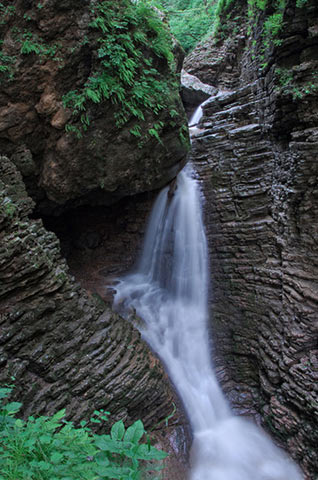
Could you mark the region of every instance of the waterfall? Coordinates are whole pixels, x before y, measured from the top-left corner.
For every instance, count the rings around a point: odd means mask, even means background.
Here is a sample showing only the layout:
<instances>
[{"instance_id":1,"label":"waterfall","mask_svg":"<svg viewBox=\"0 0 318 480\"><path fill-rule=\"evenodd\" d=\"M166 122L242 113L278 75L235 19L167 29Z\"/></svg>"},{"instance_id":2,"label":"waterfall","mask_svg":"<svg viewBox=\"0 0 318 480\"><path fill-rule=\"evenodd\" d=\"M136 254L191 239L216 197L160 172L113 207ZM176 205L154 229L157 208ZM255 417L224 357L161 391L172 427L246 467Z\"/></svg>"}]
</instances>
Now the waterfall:
<instances>
[{"instance_id":1,"label":"waterfall","mask_svg":"<svg viewBox=\"0 0 318 480\"><path fill-rule=\"evenodd\" d=\"M233 415L219 386L212 367L208 329L208 289L209 279L207 246L201 211L201 194L192 168L189 164L179 173L174 190L168 187L163 189L155 202L146 233L142 255L132 272L120 280L116 288L114 307L126 317L137 314L143 321L139 328L143 337L162 360L184 404L193 432L191 480L300 480L302 477L298 469L271 441L266 434L252 423Z\"/></svg>"}]
</instances>

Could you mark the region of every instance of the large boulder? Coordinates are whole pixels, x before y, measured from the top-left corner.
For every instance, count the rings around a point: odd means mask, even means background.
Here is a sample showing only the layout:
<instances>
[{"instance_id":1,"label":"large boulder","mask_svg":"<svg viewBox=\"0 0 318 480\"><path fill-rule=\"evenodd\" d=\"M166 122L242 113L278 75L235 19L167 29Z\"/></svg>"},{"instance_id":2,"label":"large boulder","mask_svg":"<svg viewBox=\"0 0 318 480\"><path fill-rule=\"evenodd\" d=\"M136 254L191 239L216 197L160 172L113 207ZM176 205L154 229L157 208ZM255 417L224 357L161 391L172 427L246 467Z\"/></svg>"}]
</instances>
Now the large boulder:
<instances>
[{"instance_id":1,"label":"large boulder","mask_svg":"<svg viewBox=\"0 0 318 480\"><path fill-rule=\"evenodd\" d=\"M159 188L173 178L183 165L188 147L186 120L176 79L176 61L180 69L180 59L173 61L173 45L164 25L155 12L142 2L135 4L127 0L99 2L45 0L37 3L17 0L1 3L0 43L1 47L0 92L0 145L2 153L9 155L22 173L29 192L36 201L40 210L48 212L62 205L72 206L82 204L108 204L124 196Z\"/></svg>"},{"instance_id":2,"label":"large boulder","mask_svg":"<svg viewBox=\"0 0 318 480\"><path fill-rule=\"evenodd\" d=\"M188 73L184 70L182 70L181 75L181 94L184 106L189 117L199 105L209 98L217 93L217 89L216 88L202 82L195 76Z\"/></svg>"}]
</instances>

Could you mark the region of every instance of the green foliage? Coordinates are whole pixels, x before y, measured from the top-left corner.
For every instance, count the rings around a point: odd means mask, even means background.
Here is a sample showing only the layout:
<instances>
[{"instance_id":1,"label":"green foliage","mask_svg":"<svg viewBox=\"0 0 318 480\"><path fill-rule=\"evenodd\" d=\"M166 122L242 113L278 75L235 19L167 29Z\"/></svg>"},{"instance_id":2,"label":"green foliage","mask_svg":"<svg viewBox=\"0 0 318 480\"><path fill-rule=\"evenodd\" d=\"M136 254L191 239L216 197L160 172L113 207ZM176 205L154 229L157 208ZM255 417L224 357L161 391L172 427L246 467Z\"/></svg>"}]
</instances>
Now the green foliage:
<instances>
[{"instance_id":1,"label":"green foliage","mask_svg":"<svg viewBox=\"0 0 318 480\"><path fill-rule=\"evenodd\" d=\"M156 57L170 63L172 68L173 58L171 40L168 32L157 15L145 0L139 0L135 5L128 0L123 1L125 9L109 0L105 0L92 7L90 27L101 34L98 40L98 63L93 74L89 77L82 88L70 91L63 96L63 105L71 109L75 120L80 118L81 124L80 128L68 124L67 131L75 131L78 136L89 127L89 116L85 113L89 103L99 103L105 100L110 100L114 105L118 105L115 115L115 122L118 128L132 119L145 120L145 111L157 114L166 107L165 100L168 94L168 83L154 66L155 60L144 55L144 46L150 47ZM160 139L159 133L164 124L157 122L148 130L148 134ZM133 136L141 136L140 126L135 125L130 130Z\"/></svg>"},{"instance_id":2,"label":"green foliage","mask_svg":"<svg viewBox=\"0 0 318 480\"><path fill-rule=\"evenodd\" d=\"M1 2L0 3L0 26L5 24L10 17L15 13L15 7L14 5L10 5L6 6Z\"/></svg>"},{"instance_id":3,"label":"green foliage","mask_svg":"<svg viewBox=\"0 0 318 480\"><path fill-rule=\"evenodd\" d=\"M16 214L17 207L16 206L9 197L4 197L2 204L0 206L0 215L1 213L5 216L11 218ZM0 394L0 401L2 397L1 396L1 391Z\"/></svg>"},{"instance_id":4,"label":"green foliage","mask_svg":"<svg viewBox=\"0 0 318 480\"><path fill-rule=\"evenodd\" d=\"M233 34L233 29L237 27L232 25L234 24L229 21L231 16L231 11L235 5L235 0L217 0L215 16L213 27L213 36L217 39L224 39L228 36ZM234 19L237 20L237 18Z\"/></svg>"},{"instance_id":5,"label":"green foliage","mask_svg":"<svg viewBox=\"0 0 318 480\"><path fill-rule=\"evenodd\" d=\"M263 25L262 39L262 43L257 52L254 44L252 45L253 49L252 59L255 58L259 61L261 69L267 67L268 63L264 60L266 56L266 52L272 45L277 46L281 45L282 41L279 37L280 32L282 31L283 25L284 12L286 5L286 0L248 0L248 16L249 22L248 31L249 35L258 23L261 16ZM270 14L266 13L270 11Z\"/></svg>"},{"instance_id":6,"label":"green foliage","mask_svg":"<svg viewBox=\"0 0 318 480\"><path fill-rule=\"evenodd\" d=\"M36 35L29 31L20 29L14 25L11 29L12 37L16 43L21 45L20 50L20 54L25 55L34 54L40 57L41 60L46 57L52 58L55 61L61 62L61 59L56 54L61 45L57 44L49 45L45 43ZM4 41L0 39L0 80L12 80L14 76L16 59L16 56L7 55L3 50ZM13 5L6 6L2 3L0 3L0 12L1 16L0 25L5 24L10 17L16 15L16 9ZM23 19L28 23L31 19L30 15L24 14Z\"/></svg>"},{"instance_id":7,"label":"green foliage","mask_svg":"<svg viewBox=\"0 0 318 480\"><path fill-rule=\"evenodd\" d=\"M264 11L267 5L268 1L269 0L256 0L256 5L260 10Z\"/></svg>"},{"instance_id":8,"label":"green foliage","mask_svg":"<svg viewBox=\"0 0 318 480\"><path fill-rule=\"evenodd\" d=\"M275 72L278 78L278 82L281 87L289 87L291 84L293 80L293 73L290 69L284 68L276 68Z\"/></svg>"},{"instance_id":9,"label":"green foliage","mask_svg":"<svg viewBox=\"0 0 318 480\"><path fill-rule=\"evenodd\" d=\"M295 77L294 71L284 67L282 68L276 68L275 72L277 77L279 88L282 94L287 95L291 94L294 100L298 99L302 99L305 95L316 95L318 91L318 72L311 72L309 79L301 83Z\"/></svg>"},{"instance_id":10,"label":"green foliage","mask_svg":"<svg viewBox=\"0 0 318 480\"><path fill-rule=\"evenodd\" d=\"M296 6L297 8L301 8L305 7L305 6L308 1L309 0L297 0L296 2Z\"/></svg>"},{"instance_id":11,"label":"green foliage","mask_svg":"<svg viewBox=\"0 0 318 480\"><path fill-rule=\"evenodd\" d=\"M179 131L179 135L180 139L183 144L183 145L188 146L190 141L189 138L188 132L186 127L184 126L182 126Z\"/></svg>"},{"instance_id":12,"label":"green foliage","mask_svg":"<svg viewBox=\"0 0 318 480\"><path fill-rule=\"evenodd\" d=\"M140 479L143 471L154 470L153 466L147 467L147 461L160 460L165 458L166 454L150 445L149 438L146 444L140 442L145 433L143 423L139 420L126 429L121 420L115 423L112 427L109 435L94 435L86 422L82 422L80 428L75 428L72 422L64 421L65 409L50 417L41 416L37 418L32 416L26 421L14 417L22 405L17 402L8 402L6 399L11 392L12 386L5 386L0 389L0 462L1 480L101 480L105 479L136 480ZM108 412L95 411L92 421L96 423L107 420Z\"/></svg>"},{"instance_id":13,"label":"green foliage","mask_svg":"<svg viewBox=\"0 0 318 480\"><path fill-rule=\"evenodd\" d=\"M20 52L23 54L29 54L34 53L41 56L45 56L54 57L58 49L58 45L56 44L49 46L40 41L37 36L35 36L30 32L24 32L19 39L21 44L21 48Z\"/></svg>"},{"instance_id":14,"label":"green foliage","mask_svg":"<svg viewBox=\"0 0 318 480\"><path fill-rule=\"evenodd\" d=\"M207 33L211 31L215 14L216 0L205 1L201 0L153 0L150 2L156 6L165 13L169 21L170 27L173 34L180 43L186 52L191 51L195 46Z\"/></svg>"},{"instance_id":15,"label":"green foliage","mask_svg":"<svg viewBox=\"0 0 318 480\"><path fill-rule=\"evenodd\" d=\"M218 0L216 8L216 14L217 16L224 15L234 3L234 0Z\"/></svg>"},{"instance_id":16,"label":"green foliage","mask_svg":"<svg viewBox=\"0 0 318 480\"><path fill-rule=\"evenodd\" d=\"M283 23L283 12L281 11L275 13L271 15L265 20L264 25L263 40L264 38L264 47L267 49L272 41L275 45L280 45L280 40L276 38L281 30Z\"/></svg>"},{"instance_id":17,"label":"green foliage","mask_svg":"<svg viewBox=\"0 0 318 480\"><path fill-rule=\"evenodd\" d=\"M1 48L3 43L0 39L0 75L2 74L7 79L12 79L14 74L13 64L15 63L16 57L7 55L3 53Z\"/></svg>"}]
</instances>

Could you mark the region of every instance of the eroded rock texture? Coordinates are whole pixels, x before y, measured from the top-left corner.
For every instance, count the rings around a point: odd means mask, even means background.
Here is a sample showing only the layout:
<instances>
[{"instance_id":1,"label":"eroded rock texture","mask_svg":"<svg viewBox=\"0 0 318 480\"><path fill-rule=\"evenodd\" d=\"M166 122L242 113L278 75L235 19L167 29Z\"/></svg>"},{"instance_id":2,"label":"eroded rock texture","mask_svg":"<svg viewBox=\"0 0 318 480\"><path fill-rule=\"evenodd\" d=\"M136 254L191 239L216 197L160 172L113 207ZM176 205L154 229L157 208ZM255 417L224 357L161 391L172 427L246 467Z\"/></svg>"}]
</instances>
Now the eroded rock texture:
<instances>
[{"instance_id":1,"label":"eroded rock texture","mask_svg":"<svg viewBox=\"0 0 318 480\"><path fill-rule=\"evenodd\" d=\"M0 382L7 381L12 374L16 377L15 397L24 403L24 413L50 414L66 406L69 417L77 421L83 418L88 419L94 409L104 408L111 411L113 419L121 417L129 422L140 417L149 425L171 412L173 395L158 360L151 354L134 327L116 315L105 305L86 294L68 273L68 268L61 257L59 242L54 234L45 230L41 220L31 220L27 217L33 209L33 202L27 195L20 175L13 164L6 157L0 157L0 373Z\"/></svg>"},{"instance_id":2,"label":"eroded rock texture","mask_svg":"<svg viewBox=\"0 0 318 480\"><path fill-rule=\"evenodd\" d=\"M267 53L268 66L261 70L251 58L252 44L246 43L246 49L236 53L232 67L233 77L229 76L230 68L220 69L220 86L214 73L215 59L212 51L212 76L208 72L209 61L205 57L200 77L200 61L190 70L205 81L212 80L214 86L226 90L211 99L205 106L201 130L193 141L194 159L204 179L207 200L206 205L207 227L211 258L214 349L221 380L233 404L238 410L248 412L255 408L261 413L264 424L285 444L292 455L302 466L308 479L316 480L318 469L318 281L318 143L318 110L316 73L318 69L318 7L315 1L308 1L305 9L296 8L295 1L290 0L285 10L281 45ZM293 77L286 86L281 78L285 68ZM253 39L261 47L261 31L258 26ZM218 63L224 66L230 59L227 51ZM236 65L235 58L241 58L241 67Z\"/></svg>"},{"instance_id":3,"label":"eroded rock texture","mask_svg":"<svg viewBox=\"0 0 318 480\"><path fill-rule=\"evenodd\" d=\"M68 211L57 217L43 217L44 224L47 229L56 233L61 243L62 254L66 258L70 271L86 290L99 295L106 301L112 301L113 295L113 289L108 287L116 284L117 279L128 272L133 266L140 253L147 222L156 194L156 192L148 192L131 197L127 197L110 206L88 207L81 207Z\"/></svg>"},{"instance_id":4,"label":"eroded rock texture","mask_svg":"<svg viewBox=\"0 0 318 480\"><path fill-rule=\"evenodd\" d=\"M158 188L173 178L183 165L188 147L186 137L186 120L179 93L175 70L162 54L157 55L149 48L150 42L157 34L153 31L134 33L141 43L131 46L128 34L128 44L132 50L139 48L140 54L134 77L129 84L135 89L141 73L146 67L142 62L146 59L154 85L148 102L161 81L166 86L160 100L162 106L144 107L137 120L133 113L126 114L120 126L117 120L122 113L115 86L110 98L98 103L93 86L90 92L84 108L78 106L78 114L74 116L75 107L64 108L62 100L66 94L76 95L92 83L102 82L99 64L103 58L106 63L123 48L122 44L113 44L108 49L101 46L100 37L109 34L93 26L95 2L43 0L37 4L27 1L16 0L12 2L5 0L1 5L0 40L1 61L0 82L0 147L2 153L10 156L22 174L29 193L37 202L37 209L43 213L59 212L63 208L86 204L110 204L122 197ZM123 12L131 2L123 0L113 3L106 0L106 9ZM83 138L65 131L66 125L80 129ZM120 95L127 95L126 104L130 102L131 93L124 88ZM106 71L105 75L115 76L122 65L118 65L113 72ZM83 129L82 114L89 123L87 130ZM143 86L139 85L139 97L146 96ZM127 62L132 61L127 53ZM175 61L180 65L180 58ZM118 26L118 37L121 32Z\"/></svg>"}]
</instances>

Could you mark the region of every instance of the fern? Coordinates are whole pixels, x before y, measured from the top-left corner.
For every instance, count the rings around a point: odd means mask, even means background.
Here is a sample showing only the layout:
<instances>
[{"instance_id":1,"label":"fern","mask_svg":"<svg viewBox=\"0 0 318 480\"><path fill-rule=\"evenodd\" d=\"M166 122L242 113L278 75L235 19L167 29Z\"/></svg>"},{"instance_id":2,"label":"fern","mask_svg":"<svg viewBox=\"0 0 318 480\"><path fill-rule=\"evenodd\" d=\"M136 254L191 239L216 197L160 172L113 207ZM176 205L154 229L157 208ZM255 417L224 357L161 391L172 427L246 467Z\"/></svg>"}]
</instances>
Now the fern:
<instances>
[{"instance_id":1,"label":"fern","mask_svg":"<svg viewBox=\"0 0 318 480\"><path fill-rule=\"evenodd\" d=\"M130 129L130 133L135 136L137 137L141 137L141 127L139 125L135 125L134 127Z\"/></svg>"},{"instance_id":2,"label":"fern","mask_svg":"<svg viewBox=\"0 0 318 480\"><path fill-rule=\"evenodd\" d=\"M25 32L23 35L18 37L18 41L22 44L20 51L23 54L29 54L34 53L41 56L45 56L54 57L60 45L54 44L50 46L46 44L39 40L38 36L33 36L31 32Z\"/></svg>"},{"instance_id":3,"label":"fern","mask_svg":"<svg viewBox=\"0 0 318 480\"><path fill-rule=\"evenodd\" d=\"M2 48L3 42L4 41L0 40L0 81L3 79L7 80L11 80L13 78L14 74L14 64L16 60L16 56L9 56L2 52Z\"/></svg>"}]
</instances>

